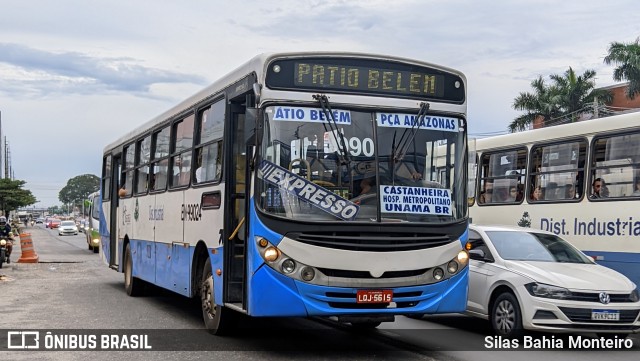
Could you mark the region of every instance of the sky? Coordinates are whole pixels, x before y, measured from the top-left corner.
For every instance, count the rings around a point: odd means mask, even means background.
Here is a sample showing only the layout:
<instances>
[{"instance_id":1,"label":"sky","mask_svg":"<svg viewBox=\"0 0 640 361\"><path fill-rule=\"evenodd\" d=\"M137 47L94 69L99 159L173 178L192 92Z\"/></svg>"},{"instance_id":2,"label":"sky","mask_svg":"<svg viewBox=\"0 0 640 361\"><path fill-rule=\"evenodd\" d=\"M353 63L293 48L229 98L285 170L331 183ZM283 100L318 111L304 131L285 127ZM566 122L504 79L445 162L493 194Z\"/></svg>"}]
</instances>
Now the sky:
<instances>
[{"instance_id":1,"label":"sky","mask_svg":"<svg viewBox=\"0 0 640 361\"><path fill-rule=\"evenodd\" d=\"M596 87L615 85L612 66L603 63L611 42L631 43L640 36L639 12L636 0L563 0L482 1L470 0L251 0L233 1L211 0L0 0L0 105L2 132L9 144L11 168L14 178L26 181L24 188L30 190L38 200L36 207L60 205L58 194L71 178L84 174L100 175L102 151L105 146L213 82L259 53L285 51L352 51L385 54L417 59L458 69L467 76L468 128L472 136L504 133L511 121L522 113L511 108L518 93L531 91L531 81L540 76L564 73L570 66L580 75L589 68L597 72Z\"/></svg>"}]
</instances>

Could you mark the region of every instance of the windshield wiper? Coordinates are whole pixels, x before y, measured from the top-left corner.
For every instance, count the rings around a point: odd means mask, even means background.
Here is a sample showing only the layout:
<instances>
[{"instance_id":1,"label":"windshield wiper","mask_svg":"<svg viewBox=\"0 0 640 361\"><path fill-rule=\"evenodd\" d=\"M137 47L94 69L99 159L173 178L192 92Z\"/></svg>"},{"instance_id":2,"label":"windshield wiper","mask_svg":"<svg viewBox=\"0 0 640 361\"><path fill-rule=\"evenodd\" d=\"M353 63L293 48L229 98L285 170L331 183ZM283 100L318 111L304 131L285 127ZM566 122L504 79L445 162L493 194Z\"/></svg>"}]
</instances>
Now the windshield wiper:
<instances>
[{"instance_id":1,"label":"windshield wiper","mask_svg":"<svg viewBox=\"0 0 640 361\"><path fill-rule=\"evenodd\" d=\"M398 143L398 148L393 150L393 161L396 165L400 163L406 154L416 135L426 114L430 107L430 104L425 102L420 103L420 108L415 121L410 129L408 128L404 131ZM409 136L405 137L410 130Z\"/></svg>"},{"instance_id":2,"label":"windshield wiper","mask_svg":"<svg viewBox=\"0 0 640 361\"><path fill-rule=\"evenodd\" d=\"M351 162L344 137L344 136L338 129L337 123L334 116L330 106L329 101L327 96L323 94L316 94L312 97L318 101L326 118L327 118L327 122L323 124L325 128L325 131L327 131L327 124L328 124L337 146L338 146L338 155L339 155L341 164L347 165Z\"/></svg>"}]
</instances>

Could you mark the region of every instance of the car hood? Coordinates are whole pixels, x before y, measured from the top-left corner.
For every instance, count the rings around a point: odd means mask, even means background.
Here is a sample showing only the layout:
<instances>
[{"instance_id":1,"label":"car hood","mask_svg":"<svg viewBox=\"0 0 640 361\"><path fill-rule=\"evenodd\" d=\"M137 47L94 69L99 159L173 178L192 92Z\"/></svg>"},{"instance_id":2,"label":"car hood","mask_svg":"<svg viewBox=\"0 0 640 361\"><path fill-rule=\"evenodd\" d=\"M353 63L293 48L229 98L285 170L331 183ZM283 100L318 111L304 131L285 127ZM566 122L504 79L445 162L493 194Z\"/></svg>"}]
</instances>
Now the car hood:
<instances>
[{"instance_id":1,"label":"car hood","mask_svg":"<svg viewBox=\"0 0 640 361\"><path fill-rule=\"evenodd\" d=\"M527 261L505 261L505 266L511 270L525 275L540 283L548 284L575 290L585 290L619 292L630 292L634 289L633 283L621 274L613 270L603 266L595 264L582 264L549 262Z\"/></svg>"}]
</instances>

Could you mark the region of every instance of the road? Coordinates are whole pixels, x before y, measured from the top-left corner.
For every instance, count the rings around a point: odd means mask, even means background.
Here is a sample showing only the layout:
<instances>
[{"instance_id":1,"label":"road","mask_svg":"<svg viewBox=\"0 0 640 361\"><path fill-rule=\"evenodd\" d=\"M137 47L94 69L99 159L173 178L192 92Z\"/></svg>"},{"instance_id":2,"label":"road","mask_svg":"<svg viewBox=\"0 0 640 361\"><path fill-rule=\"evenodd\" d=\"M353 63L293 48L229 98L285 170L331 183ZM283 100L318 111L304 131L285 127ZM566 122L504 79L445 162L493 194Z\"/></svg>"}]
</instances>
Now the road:
<instances>
[{"instance_id":1,"label":"road","mask_svg":"<svg viewBox=\"0 0 640 361\"><path fill-rule=\"evenodd\" d=\"M296 318L277 319L238 317L238 330L228 337L211 336L203 330L199 303L157 288L151 289L147 297L129 298L124 291L122 275L104 266L98 255L87 249L84 234L60 237L56 232L39 226L27 228L41 261L37 264L11 263L0 271L0 313L0 355L12 360L117 360L134 358L142 360L169 359L192 360L241 359L279 360L288 359L341 360L490 360L503 359L532 361L548 355L549 351L487 351L471 345L482 345L486 336L491 334L486 322L460 315L432 316L419 320L399 316L394 323L385 323L373 332L355 332L346 326L336 325L330 321ZM108 334L125 335L146 333L150 338L152 351L5 351L7 331L27 329L56 334L97 335ZM634 351L550 351L559 354L554 358L565 360L636 360L640 354L640 343L635 335ZM11 259L17 260L20 255L18 246Z\"/></svg>"}]
</instances>

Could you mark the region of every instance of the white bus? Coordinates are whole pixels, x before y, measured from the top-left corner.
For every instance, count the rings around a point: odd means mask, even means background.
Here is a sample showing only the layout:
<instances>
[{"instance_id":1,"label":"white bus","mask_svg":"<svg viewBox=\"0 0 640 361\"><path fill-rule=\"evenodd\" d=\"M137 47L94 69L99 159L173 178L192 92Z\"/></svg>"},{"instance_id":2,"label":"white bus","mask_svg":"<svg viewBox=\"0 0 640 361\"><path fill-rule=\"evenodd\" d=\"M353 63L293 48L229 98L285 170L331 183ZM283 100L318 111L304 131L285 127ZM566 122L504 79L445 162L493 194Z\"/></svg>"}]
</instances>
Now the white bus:
<instances>
[{"instance_id":1,"label":"white bus","mask_svg":"<svg viewBox=\"0 0 640 361\"><path fill-rule=\"evenodd\" d=\"M111 268L124 273L125 289L132 296L144 292L144 283L151 283L189 297L200 297L206 329L217 334L224 332L236 312L254 316L333 316L356 327L374 327L398 314L461 312L466 306L468 275L466 244L468 233L466 115L466 79L461 72L421 61L369 54L308 52L259 55L210 86L105 147L102 174L101 255ZM440 167L432 160L446 158Z\"/></svg>"},{"instance_id":2,"label":"white bus","mask_svg":"<svg viewBox=\"0 0 640 361\"><path fill-rule=\"evenodd\" d=\"M100 224L100 214L101 204L100 191L92 193L88 196L89 206L87 222L84 232L86 238L88 249L93 251L95 253L99 253L100 243L100 234L99 230Z\"/></svg>"},{"instance_id":3,"label":"white bus","mask_svg":"<svg viewBox=\"0 0 640 361\"><path fill-rule=\"evenodd\" d=\"M619 271L640 286L640 112L637 112L476 140L476 149L478 154L476 198L471 200L473 204L470 208L472 222L480 224L505 224L529 226L553 232L567 239L601 264ZM600 185L602 191L594 195L594 189Z\"/></svg>"}]
</instances>

